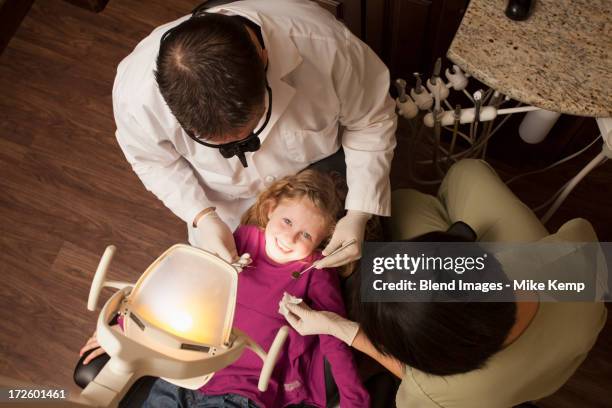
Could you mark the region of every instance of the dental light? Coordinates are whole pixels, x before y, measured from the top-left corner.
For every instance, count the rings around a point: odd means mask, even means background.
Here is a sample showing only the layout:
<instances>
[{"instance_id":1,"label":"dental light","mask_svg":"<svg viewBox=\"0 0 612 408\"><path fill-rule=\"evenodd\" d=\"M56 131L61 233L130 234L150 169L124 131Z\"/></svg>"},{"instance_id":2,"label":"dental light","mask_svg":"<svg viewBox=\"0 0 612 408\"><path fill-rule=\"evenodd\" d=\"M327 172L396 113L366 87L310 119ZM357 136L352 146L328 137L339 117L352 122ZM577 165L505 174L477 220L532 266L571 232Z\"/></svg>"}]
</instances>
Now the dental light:
<instances>
[{"instance_id":1,"label":"dental light","mask_svg":"<svg viewBox=\"0 0 612 408\"><path fill-rule=\"evenodd\" d=\"M288 334L287 326L281 328L267 353L245 333L232 326L236 300L238 273L234 266L207 252L180 243L171 247L149 266L135 284L106 280L106 273L115 251L115 246L109 246L103 255L93 280L88 301L88 310L95 310L101 290L105 286L119 289L103 306L97 322L97 340L111 358L94 380L85 388L76 401L91 406L116 406L137 379L143 376L156 376L183 387L196 390L208 382L215 372L231 364L238 359L247 347L264 360L258 387L260 391L265 391L280 350ZM118 312L122 318L123 329L108 324Z\"/></svg>"}]
</instances>

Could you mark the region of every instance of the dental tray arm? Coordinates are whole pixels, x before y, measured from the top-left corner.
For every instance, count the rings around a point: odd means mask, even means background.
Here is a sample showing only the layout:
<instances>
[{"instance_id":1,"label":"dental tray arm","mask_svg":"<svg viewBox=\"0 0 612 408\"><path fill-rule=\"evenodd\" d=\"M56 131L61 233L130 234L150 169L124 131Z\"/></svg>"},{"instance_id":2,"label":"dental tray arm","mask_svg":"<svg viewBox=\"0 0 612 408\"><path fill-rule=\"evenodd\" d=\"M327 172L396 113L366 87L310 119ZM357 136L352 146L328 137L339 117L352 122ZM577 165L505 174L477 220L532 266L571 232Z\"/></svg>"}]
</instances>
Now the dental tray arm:
<instances>
[{"instance_id":1,"label":"dental tray arm","mask_svg":"<svg viewBox=\"0 0 612 408\"><path fill-rule=\"evenodd\" d=\"M258 384L259 391L266 392L272 372L288 335L290 329L286 326L282 326L278 331L268 353L265 352L262 347L253 340L245 333L235 328L232 330L241 337L246 339L246 347L250 349L262 359L263 363Z\"/></svg>"},{"instance_id":2,"label":"dental tray arm","mask_svg":"<svg viewBox=\"0 0 612 408\"><path fill-rule=\"evenodd\" d=\"M103 287L111 287L119 290L133 285L126 282L114 281L105 281L107 272L114 255L116 248L113 244L106 247L106 248L101 258L95 273L90 290L88 298L87 307L88 311L95 311L99 298L99 296Z\"/></svg>"}]
</instances>

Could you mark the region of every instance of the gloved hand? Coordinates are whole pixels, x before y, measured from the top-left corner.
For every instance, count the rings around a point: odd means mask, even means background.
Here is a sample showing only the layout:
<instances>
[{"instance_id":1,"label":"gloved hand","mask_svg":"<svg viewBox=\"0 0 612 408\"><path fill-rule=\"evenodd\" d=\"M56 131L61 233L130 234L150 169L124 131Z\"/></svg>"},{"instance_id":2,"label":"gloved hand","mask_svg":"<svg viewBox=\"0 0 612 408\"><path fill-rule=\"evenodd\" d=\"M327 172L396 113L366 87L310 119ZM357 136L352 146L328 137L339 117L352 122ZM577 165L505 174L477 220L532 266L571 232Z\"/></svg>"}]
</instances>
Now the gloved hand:
<instances>
[{"instance_id":1,"label":"gloved hand","mask_svg":"<svg viewBox=\"0 0 612 408\"><path fill-rule=\"evenodd\" d=\"M244 253L231 265L240 273L241 273L243 269L249 267L249 266L252 262L251 255L248 253Z\"/></svg>"},{"instance_id":2,"label":"gloved hand","mask_svg":"<svg viewBox=\"0 0 612 408\"><path fill-rule=\"evenodd\" d=\"M282 313L291 326L301 335L308 335L323 334L333 336L351 346L359 330L359 325L332 312L326 311L314 311L303 302L295 303L288 301L283 302L285 296L278 306L282 303L289 313L285 314Z\"/></svg>"},{"instance_id":3,"label":"gloved hand","mask_svg":"<svg viewBox=\"0 0 612 408\"><path fill-rule=\"evenodd\" d=\"M361 250L364 238L365 229L367 222L371 216L371 214L353 210L349 210L345 216L338 221L329 243L323 251L323 255L326 256L344 244L354 239L356 242L338 253L315 262L315 267L319 269L323 268L340 266L361 258Z\"/></svg>"},{"instance_id":4,"label":"gloved hand","mask_svg":"<svg viewBox=\"0 0 612 408\"><path fill-rule=\"evenodd\" d=\"M219 217L215 211L211 211L198 220L197 227L193 229L195 245L196 246L208 252L215 254L229 263L234 263L238 258L235 241L232 232L225 222Z\"/></svg>"}]
</instances>

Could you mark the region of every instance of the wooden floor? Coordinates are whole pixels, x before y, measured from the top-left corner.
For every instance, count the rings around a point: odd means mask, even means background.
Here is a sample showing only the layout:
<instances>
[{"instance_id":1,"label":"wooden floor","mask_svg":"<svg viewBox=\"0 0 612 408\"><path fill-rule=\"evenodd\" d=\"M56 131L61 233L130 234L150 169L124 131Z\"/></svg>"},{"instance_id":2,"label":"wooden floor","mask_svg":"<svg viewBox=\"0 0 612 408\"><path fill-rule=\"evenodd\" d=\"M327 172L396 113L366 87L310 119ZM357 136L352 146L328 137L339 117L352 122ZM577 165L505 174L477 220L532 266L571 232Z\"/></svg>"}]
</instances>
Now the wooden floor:
<instances>
[{"instance_id":1,"label":"wooden floor","mask_svg":"<svg viewBox=\"0 0 612 408\"><path fill-rule=\"evenodd\" d=\"M93 272L106 245L115 244L119 248L109 274L113 279L134 281L152 260L172 243L186 241L185 224L175 217L151 194L146 191L125 160L114 138L115 127L112 113L111 92L116 66L155 26L186 14L198 0L164 1L112 0L102 13L95 14L58 0L37 0L0 59L0 273L4 283L0 286L0 375L77 391L72 382L72 370L78 358L78 350L94 328L96 315L86 312L86 301ZM608 407L609 388L612 381L612 328L609 322L586 363L561 391L541 403L541 407ZM595 170L577 189L549 225L553 230L565 220L580 216L588 219L595 225L601 240L612 241L611 200L612 162ZM516 185L518 195L531 205L542 202L594 154L594 150L551 173L527 179ZM503 176L529 169L554 158L532 159L505 155L500 152L499 169ZM411 185L405 173L406 140L401 136L391 178L395 187Z\"/></svg>"}]
</instances>

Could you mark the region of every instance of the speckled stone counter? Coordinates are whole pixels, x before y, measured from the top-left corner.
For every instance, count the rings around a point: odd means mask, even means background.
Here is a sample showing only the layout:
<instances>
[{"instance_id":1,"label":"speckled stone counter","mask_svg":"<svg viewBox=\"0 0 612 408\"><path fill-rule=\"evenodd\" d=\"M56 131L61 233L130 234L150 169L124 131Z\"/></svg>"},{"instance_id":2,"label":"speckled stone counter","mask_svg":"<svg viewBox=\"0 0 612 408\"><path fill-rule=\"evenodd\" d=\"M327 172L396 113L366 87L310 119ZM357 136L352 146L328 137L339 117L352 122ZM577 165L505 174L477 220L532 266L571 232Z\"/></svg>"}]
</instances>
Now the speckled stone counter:
<instances>
[{"instance_id":1,"label":"speckled stone counter","mask_svg":"<svg viewBox=\"0 0 612 408\"><path fill-rule=\"evenodd\" d=\"M553 111L583 116L612 117L612 0L537 0L531 17L525 21L512 21L503 14L508 0L472 0L447 54L448 58L482 82L516 100Z\"/></svg>"}]
</instances>

